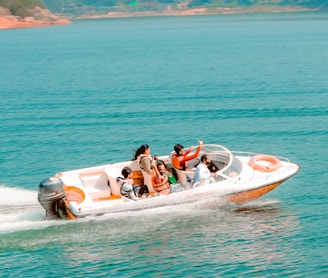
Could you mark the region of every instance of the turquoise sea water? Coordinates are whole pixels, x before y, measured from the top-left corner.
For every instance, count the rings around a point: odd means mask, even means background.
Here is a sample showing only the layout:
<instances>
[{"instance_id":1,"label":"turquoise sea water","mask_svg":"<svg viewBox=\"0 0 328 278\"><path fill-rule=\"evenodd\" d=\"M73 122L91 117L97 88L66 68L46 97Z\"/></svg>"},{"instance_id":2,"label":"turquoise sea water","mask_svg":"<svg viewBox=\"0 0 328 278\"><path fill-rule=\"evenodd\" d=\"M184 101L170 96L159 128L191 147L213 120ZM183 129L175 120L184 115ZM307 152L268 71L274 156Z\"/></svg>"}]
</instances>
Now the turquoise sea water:
<instances>
[{"instance_id":1,"label":"turquoise sea water","mask_svg":"<svg viewBox=\"0 0 328 278\"><path fill-rule=\"evenodd\" d=\"M327 243L328 87L328 15L320 13L287 14L225 15L189 17L135 18L78 21L69 26L8 30L0 31L0 149L0 247L1 277L305 277L328 277ZM301 170L296 176L262 199L238 207L204 201L196 205L175 206L139 212L112 214L75 221L44 221L44 213L37 201L38 182L57 172L131 159L136 148L145 143L151 146L153 154L168 154L176 142L188 146L197 143L197 138L207 143L219 143L233 150L253 151L284 156L301 165Z\"/></svg>"}]
</instances>

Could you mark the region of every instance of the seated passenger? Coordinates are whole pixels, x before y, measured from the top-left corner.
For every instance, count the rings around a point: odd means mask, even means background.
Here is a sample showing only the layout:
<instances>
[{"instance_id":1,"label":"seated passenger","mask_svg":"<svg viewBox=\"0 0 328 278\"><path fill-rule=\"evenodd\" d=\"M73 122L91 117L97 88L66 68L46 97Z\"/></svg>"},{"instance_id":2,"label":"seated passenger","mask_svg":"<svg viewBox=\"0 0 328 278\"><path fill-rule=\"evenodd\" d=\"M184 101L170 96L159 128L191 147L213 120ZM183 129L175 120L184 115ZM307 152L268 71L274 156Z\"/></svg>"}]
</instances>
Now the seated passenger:
<instances>
[{"instance_id":1,"label":"seated passenger","mask_svg":"<svg viewBox=\"0 0 328 278\"><path fill-rule=\"evenodd\" d=\"M189 167L190 170L191 169L196 165L188 165L188 161L189 161L196 158L199 154L203 143L202 141L198 141L198 145L197 149L194 154L190 154L190 152L194 149L194 145L190 147L187 152L184 151L184 147L180 144L177 144L174 146L175 154L172 154L172 163L175 168L180 170L187 171Z\"/></svg>"},{"instance_id":2,"label":"seated passenger","mask_svg":"<svg viewBox=\"0 0 328 278\"><path fill-rule=\"evenodd\" d=\"M196 168L193 179L195 183L198 183L199 181L199 185L204 184L210 183L214 183L215 182L214 178L216 175L216 173L211 173L209 169L208 170L208 165L209 165L211 161L210 157L206 154L203 154L201 157L201 161Z\"/></svg>"},{"instance_id":3,"label":"seated passenger","mask_svg":"<svg viewBox=\"0 0 328 278\"><path fill-rule=\"evenodd\" d=\"M157 167L154 168L153 185L154 190L160 195L167 195L173 192L176 192L183 188L178 184L170 184L169 179L167 174L167 170L164 163L161 162L157 163Z\"/></svg>"},{"instance_id":4,"label":"seated passenger","mask_svg":"<svg viewBox=\"0 0 328 278\"><path fill-rule=\"evenodd\" d=\"M156 162L156 165L161 164L165 165L166 171L167 177L168 175L168 179L170 183L171 184L176 184L177 182L176 176L177 176L175 169L170 168L169 165L165 164L165 162L163 160L159 159L157 155L153 155L155 156L153 157Z\"/></svg>"},{"instance_id":5,"label":"seated passenger","mask_svg":"<svg viewBox=\"0 0 328 278\"><path fill-rule=\"evenodd\" d=\"M170 184L168 178L166 174L166 169L164 164L160 163L158 163L157 167L154 168L154 174L152 180L154 190L160 195L166 195L170 193Z\"/></svg>"},{"instance_id":6,"label":"seated passenger","mask_svg":"<svg viewBox=\"0 0 328 278\"><path fill-rule=\"evenodd\" d=\"M138 199L136 195L137 195L134 189L133 184L132 173L132 169L128 167L124 167L121 172L123 177L118 177L117 180L121 185L120 192L122 196L130 199L134 201L137 201Z\"/></svg>"}]
</instances>

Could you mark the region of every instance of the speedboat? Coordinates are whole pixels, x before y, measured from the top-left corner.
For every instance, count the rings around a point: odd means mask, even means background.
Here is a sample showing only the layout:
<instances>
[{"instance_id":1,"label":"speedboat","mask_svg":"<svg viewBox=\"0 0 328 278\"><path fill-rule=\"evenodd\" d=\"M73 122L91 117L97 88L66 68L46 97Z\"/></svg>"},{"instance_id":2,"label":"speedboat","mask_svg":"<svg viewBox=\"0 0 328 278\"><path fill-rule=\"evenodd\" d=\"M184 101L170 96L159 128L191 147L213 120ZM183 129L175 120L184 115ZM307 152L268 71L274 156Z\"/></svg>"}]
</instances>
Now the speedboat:
<instances>
[{"instance_id":1,"label":"speedboat","mask_svg":"<svg viewBox=\"0 0 328 278\"><path fill-rule=\"evenodd\" d=\"M158 159L164 161L167 168L175 175L178 182L182 185L181 190L167 195L160 195L152 192L151 198L140 198L135 202L120 195L120 184L117 179L121 174L122 168L128 166L133 170L133 185L141 185L145 182L137 161L127 161L62 172L56 174L44 180L39 184L38 201L46 212L46 219L54 219L58 218L71 219L117 212L139 210L161 207L172 205L178 205L207 200L217 200L229 203L245 203L265 195L296 174L301 167L297 164L291 163L288 158L249 152L241 152L231 151L224 146L213 144L203 144L198 159L205 153L212 159L208 169L215 173L214 182L210 183L200 183L188 184L186 177L193 177L196 168L186 171L178 170L173 167L170 155L159 156Z\"/></svg>"}]
</instances>

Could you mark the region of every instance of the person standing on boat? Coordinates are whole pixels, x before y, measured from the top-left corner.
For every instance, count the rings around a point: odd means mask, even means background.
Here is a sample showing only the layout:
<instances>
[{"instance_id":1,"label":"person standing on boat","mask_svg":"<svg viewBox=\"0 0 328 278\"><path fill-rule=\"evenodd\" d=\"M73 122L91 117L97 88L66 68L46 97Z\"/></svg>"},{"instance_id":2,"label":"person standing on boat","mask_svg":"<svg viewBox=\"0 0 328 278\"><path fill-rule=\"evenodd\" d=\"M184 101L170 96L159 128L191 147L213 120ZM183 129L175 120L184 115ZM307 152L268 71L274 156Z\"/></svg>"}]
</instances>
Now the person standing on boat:
<instances>
[{"instance_id":1,"label":"person standing on boat","mask_svg":"<svg viewBox=\"0 0 328 278\"><path fill-rule=\"evenodd\" d=\"M187 152L184 151L184 147L180 144L176 144L174 147L175 153L172 154L172 163L175 168L179 170L187 171L189 169L188 168L192 169L194 165L188 165L188 161L195 159L199 155L203 142L199 140L198 142L198 146L196 150L193 154L189 154L194 150L194 146L190 146Z\"/></svg>"},{"instance_id":2,"label":"person standing on boat","mask_svg":"<svg viewBox=\"0 0 328 278\"><path fill-rule=\"evenodd\" d=\"M201 161L196 168L193 180L194 180L194 183L199 183L198 185L206 184L209 183L213 183L215 182L214 178L216 175L216 173L211 173L209 169L208 168L209 163L210 165L211 160L209 156L210 155L204 154L201 157Z\"/></svg>"},{"instance_id":3,"label":"person standing on boat","mask_svg":"<svg viewBox=\"0 0 328 278\"><path fill-rule=\"evenodd\" d=\"M125 197L134 201L137 201L138 199L134 190L133 184L132 173L132 169L128 167L124 167L121 172L123 177L118 177L117 180L121 185L120 192L123 197Z\"/></svg>"},{"instance_id":4,"label":"person standing on boat","mask_svg":"<svg viewBox=\"0 0 328 278\"><path fill-rule=\"evenodd\" d=\"M139 166L142 172L144 179L144 183L148 188L149 193L153 192L154 194L154 190L152 184L152 178L153 170L156 166L155 162L151 156L150 152L150 148L149 145L145 144L141 146L140 146L135 153L134 160L137 160Z\"/></svg>"}]
</instances>

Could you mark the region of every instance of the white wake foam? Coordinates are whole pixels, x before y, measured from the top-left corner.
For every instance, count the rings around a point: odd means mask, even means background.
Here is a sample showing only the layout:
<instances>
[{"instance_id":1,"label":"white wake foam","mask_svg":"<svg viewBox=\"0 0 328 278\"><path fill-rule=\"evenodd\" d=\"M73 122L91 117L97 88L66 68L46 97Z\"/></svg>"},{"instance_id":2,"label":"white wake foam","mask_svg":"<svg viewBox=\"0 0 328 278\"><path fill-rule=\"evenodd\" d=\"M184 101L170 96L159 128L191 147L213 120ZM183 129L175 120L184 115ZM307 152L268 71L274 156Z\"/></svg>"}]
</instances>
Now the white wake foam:
<instances>
[{"instance_id":1,"label":"white wake foam","mask_svg":"<svg viewBox=\"0 0 328 278\"><path fill-rule=\"evenodd\" d=\"M37 191L30 190L19 188L13 188L2 186L0 186L0 208L10 206L21 206L32 205L36 205L38 204L37 197Z\"/></svg>"},{"instance_id":2,"label":"white wake foam","mask_svg":"<svg viewBox=\"0 0 328 278\"><path fill-rule=\"evenodd\" d=\"M21 230L32 229L43 227L48 225L45 220L45 215L44 211L40 205L37 200L37 191L30 190L19 188L13 188L2 186L0 186L0 234L3 233L12 232Z\"/></svg>"},{"instance_id":3,"label":"white wake foam","mask_svg":"<svg viewBox=\"0 0 328 278\"><path fill-rule=\"evenodd\" d=\"M20 188L12 188L4 186L0 186L0 234L10 233L12 232L24 230L39 229L54 225L60 225L64 223L61 221L45 221L45 211L40 205L37 199L37 191ZM192 203L178 204L175 202L171 205L133 212L107 213L102 216L93 217L95 216L88 217L81 221L88 221L97 219L100 221L110 218L121 218L128 215L140 218L141 217L151 217L158 214L162 215L167 214L172 215L173 210L175 214L194 214L196 210L200 213L205 212L208 210L225 210L224 208L227 204L220 199L208 197ZM240 209L251 209L269 206L280 202L275 200L256 200L245 204L236 206Z\"/></svg>"}]
</instances>

